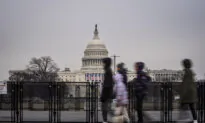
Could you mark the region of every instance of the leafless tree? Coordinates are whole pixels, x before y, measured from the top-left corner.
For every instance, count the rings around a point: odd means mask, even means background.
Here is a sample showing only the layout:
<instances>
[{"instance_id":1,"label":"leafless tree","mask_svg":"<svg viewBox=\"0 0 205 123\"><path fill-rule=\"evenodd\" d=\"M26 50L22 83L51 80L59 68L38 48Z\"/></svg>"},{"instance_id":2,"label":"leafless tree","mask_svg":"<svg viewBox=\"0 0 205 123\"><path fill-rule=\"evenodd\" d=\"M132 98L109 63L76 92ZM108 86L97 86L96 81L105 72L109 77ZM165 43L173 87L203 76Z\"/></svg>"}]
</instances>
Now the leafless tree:
<instances>
[{"instance_id":1,"label":"leafless tree","mask_svg":"<svg viewBox=\"0 0 205 123\"><path fill-rule=\"evenodd\" d=\"M16 81L56 81L58 78L58 74L56 73L60 70L59 69L56 64L52 59L50 56L42 56L44 57L36 58L35 57L30 60L29 65L28 65L26 70L16 71L10 71L10 75L9 80Z\"/></svg>"},{"instance_id":2,"label":"leafless tree","mask_svg":"<svg viewBox=\"0 0 205 123\"><path fill-rule=\"evenodd\" d=\"M58 78L58 74L56 73L60 70L59 69L56 64L52 59L50 56L43 56L45 57L36 58L32 58L27 67L27 71L28 69L29 73L31 73L33 77L32 78L36 81L54 81Z\"/></svg>"}]
</instances>

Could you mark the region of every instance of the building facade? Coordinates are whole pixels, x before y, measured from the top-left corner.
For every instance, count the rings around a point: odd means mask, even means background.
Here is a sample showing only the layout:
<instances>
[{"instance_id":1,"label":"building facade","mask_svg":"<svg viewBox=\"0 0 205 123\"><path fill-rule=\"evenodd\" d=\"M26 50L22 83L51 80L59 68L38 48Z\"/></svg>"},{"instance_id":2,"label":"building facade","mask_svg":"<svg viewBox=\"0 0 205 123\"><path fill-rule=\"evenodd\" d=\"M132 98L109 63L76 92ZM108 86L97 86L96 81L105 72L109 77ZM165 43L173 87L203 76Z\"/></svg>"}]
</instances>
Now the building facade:
<instances>
[{"instance_id":1,"label":"building facade","mask_svg":"<svg viewBox=\"0 0 205 123\"><path fill-rule=\"evenodd\" d=\"M73 82L91 82L89 81L102 82L103 80L103 68L102 59L106 57L108 57L108 51L104 43L100 40L97 25L95 25L94 35L93 38L88 44L84 52L84 56L82 58L82 66L80 70L78 71L73 71L73 72L69 70L60 71L58 74L59 76L62 81ZM180 82L181 80L182 74L183 72L179 70L168 70L165 69L161 70L147 70L147 71L151 77L153 82L155 81L159 82L168 81ZM136 76L135 72L131 71L128 71L127 77L128 75L128 81L130 81L136 77Z\"/></svg>"},{"instance_id":2,"label":"building facade","mask_svg":"<svg viewBox=\"0 0 205 123\"><path fill-rule=\"evenodd\" d=\"M82 58L82 65L80 70L76 71L68 71L66 70L58 72L58 74L60 78L62 81L79 82L86 82L91 81L100 82L102 81L104 76L103 73L103 68L102 59L106 57L108 57L108 51L104 43L100 40L97 25L95 25L94 35L93 38L88 44L84 52L84 56Z\"/></svg>"},{"instance_id":3,"label":"building facade","mask_svg":"<svg viewBox=\"0 0 205 123\"><path fill-rule=\"evenodd\" d=\"M88 42L87 46L84 51L84 55L81 60L82 60L82 62L81 69L76 71L71 71L70 68L66 68L62 71L58 71L59 80L57 81L61 81L66 82L69 88L68 96L74 96L79 95L77 96L84 97L85 95L85 85L82 89L79 85L80 82L82 86L84 82L102 82L104 78L104 73L102 59L106 57L108 57L108 51L104 43L100 40L97 25L95 25L94 34L93 39L89 42ZM169 82L167 81L174 82L181 82L182 78L183 72L179 70L165 70L167 69L161 70L150 70L146 69L146 70L151 77L152 78L152 82ZM129 70L127 74L128 78L128 82L129 81L133 80L136 76L135 72ZM16 70L12 70L10 71L9 72L10 76L16 72L25 72L25 70L20 70L14 71Z\"/></svg>"}]
</instances>

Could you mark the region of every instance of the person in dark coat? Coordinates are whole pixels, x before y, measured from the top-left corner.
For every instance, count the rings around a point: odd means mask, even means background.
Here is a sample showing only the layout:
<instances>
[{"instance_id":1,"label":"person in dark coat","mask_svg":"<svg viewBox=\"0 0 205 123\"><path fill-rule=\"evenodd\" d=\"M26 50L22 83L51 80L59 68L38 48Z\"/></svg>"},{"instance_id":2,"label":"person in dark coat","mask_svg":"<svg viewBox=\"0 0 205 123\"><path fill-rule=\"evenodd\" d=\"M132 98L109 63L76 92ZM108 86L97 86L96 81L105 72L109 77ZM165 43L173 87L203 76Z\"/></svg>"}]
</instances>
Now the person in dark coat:
<instances>
[{"instance_id":1,"label":"person in dark coat","mask_svg":"<svg viewBox=\"0 0 205 123\"><path fill-rule=\"evenodd\" d=\"M137 77L133 80L133 84L136 98L136 104L137 102L135 109L137 110L138 116L138 123L143 123L143 111L142 113L143 105L143 101L145 96L146 96L148 89L148 82L152 80L151 79L143 70L145 65L143 62L139 62L135 63L135 68L137 75Z\"/></svg>"},{"instance_id":2,"label":"person in dark coat","mask_svg":"<svg viewBox=\"0 0 205 123\"><path fill-rule=\"evenodd\" d=\"M197 116L195 108L195 105L197 101L197 85L196 85L194 77L195 75L192 69L191 70L192 66L192 61L189 59L185 59L182 61L182 65L184 68L184 73L181 85L180 86L180 106L182 110L184 109L186 105L188 105L191 111L194 121L194 123L197 123Z\"/></svg>"},{"instance_id":3,"label":"person in dark coat","mask_svg":"<svg viewBox=\"0 0 205 123\"><path fill-rule=\"evenodd\" d=\"M104 80L103 82L101 95L100 99L102 103L102 110L103 122L107 122L107 118L108 110L110 110L112 97L114 96L112 96L113 94L113 88L114 84L112 71L111 68L112 60L109 58L105 58L101 61L103 61L104 69Z\"/></svg>"}]
</instances>

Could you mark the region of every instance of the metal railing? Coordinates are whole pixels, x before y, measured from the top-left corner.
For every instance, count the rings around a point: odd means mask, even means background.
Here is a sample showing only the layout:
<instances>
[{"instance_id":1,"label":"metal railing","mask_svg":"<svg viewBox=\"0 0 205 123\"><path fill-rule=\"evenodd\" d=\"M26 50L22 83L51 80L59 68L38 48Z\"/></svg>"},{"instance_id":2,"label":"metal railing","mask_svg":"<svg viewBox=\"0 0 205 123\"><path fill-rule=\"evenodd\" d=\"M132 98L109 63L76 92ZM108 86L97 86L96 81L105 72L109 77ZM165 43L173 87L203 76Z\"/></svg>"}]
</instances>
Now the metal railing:
<instances>
[{"instance_id":1,"label":"metal railing","mask_svg":"<svg viewBox=\"0 0 205 123\"><path fill-rule=\"evenodd\" d=\"M100 111L99 99L100 93L99 84L96 82L41 82L13 82L11 81L7 83L8 94L4 95L0 95L0 110L6 110L11 112L11 119L8 121L18 122L22 122L24 119L24 114L23 114L25 110L32 111L36 110L41 111L49 111L49 117L48 121L54 123L61 122L61 111L85 111L86 122L98 122L99 120L98 112ZM151 82L148 86L149 91L144 101L143 111L160 111L160 118L161 122L168 122L173 121L173 111L179 111L179 100L175 98L178 97L180 88L180 82ZM205 108L205 104L204 100L205 95L204 91L205 86L205 82L197 82L198 97L197 110L198 118L200 122L205 122L204 116ZM134 113L136 104L134 84L130 82L128 85L129 100L128 111L130 115ZM136 121L135 119L131 118L131 121Z\"/></svg>"}]
</instances>

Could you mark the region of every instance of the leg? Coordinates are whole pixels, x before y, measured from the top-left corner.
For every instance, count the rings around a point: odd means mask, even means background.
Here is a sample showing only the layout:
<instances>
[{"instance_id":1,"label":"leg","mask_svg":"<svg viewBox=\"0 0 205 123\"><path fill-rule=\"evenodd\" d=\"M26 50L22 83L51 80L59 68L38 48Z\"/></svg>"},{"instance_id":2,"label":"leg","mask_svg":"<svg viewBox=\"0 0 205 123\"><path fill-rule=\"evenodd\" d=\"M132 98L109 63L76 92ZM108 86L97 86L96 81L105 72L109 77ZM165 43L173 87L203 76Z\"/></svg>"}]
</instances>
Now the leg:
<instances>
[{"instance_id":1,"label":"leg","mask_svg":"<svg viewBox=\"0 0 205 123\"><path fill-rule=\"evenodd\" d=\"M109 100L108 103L108 112L110 116L113 116L114 112L113 114L112 105L112 100Z\"/></svg>"},{"instance_id":2,"label":"leg","mask_svg":"<svg viewBox=\"0 0 205 123\"><path fill-rule=\"evenodd\" d=\"M127 107L125 105L123 108L123 113L125 121L129 123L130 121L127 110Z\"/></svg>"},{"instance_id":3,"label":"leg","mask_svg":"<svg viewBox=\"0 0 205 123\"><path fill-rule=\"evenodd\" d=\"M189 105L190 111L191 109L192 115L194 120L197 120L197 116L196 111L194 105L194 103L190 103Z\"/></svg>"},{"instance_id":4,"label":"leg","mask_svg":"<svg viewBox=\"0 0 205 123\"><path fill-rule=\"evenodd\" d=\"M102 111L103 121L106 122L107 122L107 118L108 108L108 102L106 101L107 102L102 102L102 109L101 107Z\"/></svg>"},{"instance_id":5,"label":"leg","mask_svg":"<svg viewBox=\"0 0 205 123\"><path fill-rule=\"evenodd\" d=\"M141 123L143 122L143 112L142 111L143 107L143 103L144 95L137 95L137 105L136 109L137 107L138 118L138 122Z\"/></svg>"},{"instance_id":6,"label":"leg","mask_svg":"<svg viewBox=\"0 0 205 123\"><path fill-rule=\"evenodd\" d=\"M190 117L190 113L186 111L188 110L187 109L188 107L186 106L190 106L186 103L181 103L180 106L180 111L178 119L179 122L183 122L181 121L186 122L190 122L191 121Z\"/></svg>"}]
</instances>

